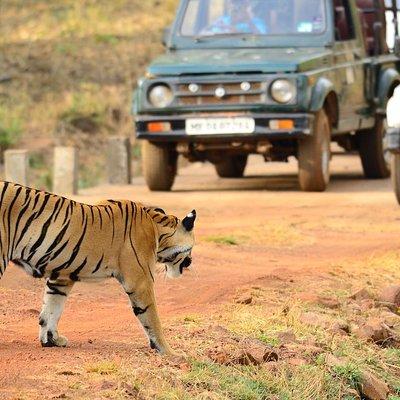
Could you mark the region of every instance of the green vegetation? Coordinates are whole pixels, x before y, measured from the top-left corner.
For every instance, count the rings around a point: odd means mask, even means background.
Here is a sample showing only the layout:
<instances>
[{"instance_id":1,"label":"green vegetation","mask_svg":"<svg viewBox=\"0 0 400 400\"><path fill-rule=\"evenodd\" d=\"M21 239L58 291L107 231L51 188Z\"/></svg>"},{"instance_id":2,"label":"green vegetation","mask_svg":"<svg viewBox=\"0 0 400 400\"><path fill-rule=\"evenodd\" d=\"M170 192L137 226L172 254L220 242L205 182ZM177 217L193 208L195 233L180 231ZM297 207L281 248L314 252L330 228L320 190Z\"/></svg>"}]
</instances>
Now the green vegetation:
<instances>
[{"instance_id":1,"label":"green vegetation","mask_svg":"<svg viewBox=\"0 0 400 400\"><path fill-rule=\"evenodd\" d=\"M36 1L27 3L21 0L3 0L1 4L0 45L0 79L6 77L0 84L0 151L15 145L21 140L30 149L30 138L34 137L33 150L46 152L54 143L78 146L81 156L81 165L88 169L104 160L104 138L111 134L133 135L133 126L130 114L132 91L135 87L137 78L142 75L148 62L162 51L161 39L163 28L172 21L177 0L160 1L156 0L130 0L100 1L82 0ZM105 169L96 169L97 176L83 177L81 186L105 180ZM36 170L33 185L38 186L51 184L43 169L42 176Z\"/></svg>"},{"instance_id":2,"label":"green vegetation","mask_svg":"<svg viewBox=\"0 0 400 400\"><path fill-rule=\"evenodd\" d=\"M212 242L218 244L227 245L231 245L236 246L234 245L239 245L240 241L239 239L233 236L229 235L225 236L221 235L216 235L218 236L209 236L204 239L208 242Z\"/></svg>"}]
</instances>

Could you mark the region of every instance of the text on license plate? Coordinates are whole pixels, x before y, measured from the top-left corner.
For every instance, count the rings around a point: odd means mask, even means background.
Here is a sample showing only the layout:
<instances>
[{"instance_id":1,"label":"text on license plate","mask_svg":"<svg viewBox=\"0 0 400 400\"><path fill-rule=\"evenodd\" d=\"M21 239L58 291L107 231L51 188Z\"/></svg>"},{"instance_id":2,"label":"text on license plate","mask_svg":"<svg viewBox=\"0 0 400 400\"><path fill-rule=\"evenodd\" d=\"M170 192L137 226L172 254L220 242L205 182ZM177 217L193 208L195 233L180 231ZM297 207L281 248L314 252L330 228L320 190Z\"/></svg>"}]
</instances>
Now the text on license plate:
<instances>
[{"instance_id":1,"label":"text on license plate","mask_svg":"<svg viewBox=\"0 0 400 400\"><path fill-rule=\"evenodd\" d=\"M254 133L255 129L255 121L253 118L243 117L232 117L226 118L190 118L186 120L186 133L189 135L197 135L220 134L233 134L238 133L247 134Z\"/></svg>"}]
</instances>

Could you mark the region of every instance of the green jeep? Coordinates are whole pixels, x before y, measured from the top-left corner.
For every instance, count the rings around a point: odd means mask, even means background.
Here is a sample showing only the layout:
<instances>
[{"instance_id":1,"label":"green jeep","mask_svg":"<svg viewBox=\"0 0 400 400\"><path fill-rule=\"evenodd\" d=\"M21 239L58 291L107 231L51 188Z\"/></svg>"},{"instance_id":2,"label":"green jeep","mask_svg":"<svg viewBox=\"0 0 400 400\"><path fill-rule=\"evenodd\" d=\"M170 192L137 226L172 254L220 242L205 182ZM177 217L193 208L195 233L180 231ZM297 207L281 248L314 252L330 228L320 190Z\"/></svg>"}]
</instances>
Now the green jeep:
<instances>
[{"instance_id":1,"label":"green jeep","mask_svg":"<svg viewBox=\"0 0 400 400\"><path fill-rule=\"evenodd\" d=\"M329 183L330 144L332 140L347 151L359 151L366 178L385 178L389 176L389 152L385 149L386 105L400 81L400 68L397 11L396 1L372 0L181 0L173 27L166 31L164 40L167 51L150 65L144 78L139 80L133 103L137 137L143 140L143 164L146 181L151 190L171 190L177 171L177 158L180 153L190 161L209 161L214 164L219 177L242 177L249 154L260 154L267 161L286 161L290 155L298 159L300 188L305 191L324 191Z\"/></svg>"}]
</instances>

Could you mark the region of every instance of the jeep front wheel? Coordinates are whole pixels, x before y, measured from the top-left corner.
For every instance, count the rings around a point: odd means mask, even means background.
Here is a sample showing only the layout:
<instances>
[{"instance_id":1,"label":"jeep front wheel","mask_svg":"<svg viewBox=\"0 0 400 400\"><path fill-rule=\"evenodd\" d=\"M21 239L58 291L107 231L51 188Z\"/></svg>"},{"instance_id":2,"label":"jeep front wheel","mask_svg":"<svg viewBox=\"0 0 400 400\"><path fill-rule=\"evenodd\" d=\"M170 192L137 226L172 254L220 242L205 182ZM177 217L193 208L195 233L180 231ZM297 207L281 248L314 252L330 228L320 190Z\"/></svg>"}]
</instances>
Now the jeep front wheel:
<instances>
[{"instance_id":1,"label":"jeep front wheel","mask_svg":"<svg viewBox=\"0 0 400 400\"><path fill-rule=\"evenodd\" d=\"M390 173L390 154L385 147L386 125L386 118L381 116L377 116L374 128L367 131L357 133L357 137L359 149L359 153L361 158L364 174L366 178L375 179L381 179L389 177Z\"/></svg>"},{"instance_id":2,"label":"jeep front wheel","mask_svg":"<svg viewBox=\"0 0 400 400\"><path fill-rule=\"evenodd\" d=\"M237 155L235 156L228 156L223 160L215 164L216 171L219 177L226 178L238 178L243 176L247 161L248 155Z\"/></svg>"},{"instance_id":3,"label":"jeep front wheel","mask_svg":"<svg viewBox=\"0 0 400 400\"><path fill-rule=\"evenodd\" d=\"M147 141L142 142L142 163L145 180L150 190L155 191L170 191L174 181L177 171L177 152L169 146L155 144Z\"/></svg>"},{"instance_id":4,"label":"jeep front wheel","mask_svg":"<svg viewBox=\"0 0 400 400\"><path fill-rule=\"evenodd\" d=\"M323 109L316 113L312 129L311 135L298 141L299 182L300 186L303 191L309 191L320 192L325 191L330 179L330 172L329 168L331 152L330 154L331 129L330 122L325 110Z\"/></svg>"}]
</instances>

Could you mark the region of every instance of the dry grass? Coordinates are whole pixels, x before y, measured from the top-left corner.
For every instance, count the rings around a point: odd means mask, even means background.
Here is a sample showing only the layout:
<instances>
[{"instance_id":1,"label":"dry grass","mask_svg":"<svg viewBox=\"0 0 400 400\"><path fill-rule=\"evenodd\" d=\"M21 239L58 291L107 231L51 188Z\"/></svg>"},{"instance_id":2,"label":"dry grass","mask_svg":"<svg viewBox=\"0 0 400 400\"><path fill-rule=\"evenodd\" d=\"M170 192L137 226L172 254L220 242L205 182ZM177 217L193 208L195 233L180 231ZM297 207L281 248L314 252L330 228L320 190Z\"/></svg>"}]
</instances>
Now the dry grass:
<instances>
[{"instance_id":1,"label":"dry grass","mask_svg":"<svg viewBox=\"0 0 400 400\"><path fill-rule=\"evenodd\" d=\"M143 74L148 63L163 50L160 42L163 28L172 21L177 0L160 1L156 0L141 1L137 0L96 1L92 0L33 1L5 0L0 3L0 121L0 147L4 141L7 146L22 146L49 154L54 143L77 144L82 154L82 187L104 181L103 167L98 168L94 177L90 175L88 166L101 163L105 150L104 139L108 134L133 135L132 122L130 112L132 94L137 78ZM82 132L82 124L76 124L78 118L93 124L89 132ZM33 182L40 186L46 185L46 179L40 176ZM45 169L38 174L47 174Z\"/></svg>"}]
</instances>

